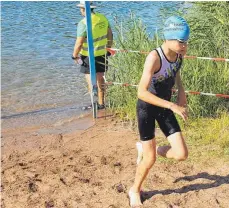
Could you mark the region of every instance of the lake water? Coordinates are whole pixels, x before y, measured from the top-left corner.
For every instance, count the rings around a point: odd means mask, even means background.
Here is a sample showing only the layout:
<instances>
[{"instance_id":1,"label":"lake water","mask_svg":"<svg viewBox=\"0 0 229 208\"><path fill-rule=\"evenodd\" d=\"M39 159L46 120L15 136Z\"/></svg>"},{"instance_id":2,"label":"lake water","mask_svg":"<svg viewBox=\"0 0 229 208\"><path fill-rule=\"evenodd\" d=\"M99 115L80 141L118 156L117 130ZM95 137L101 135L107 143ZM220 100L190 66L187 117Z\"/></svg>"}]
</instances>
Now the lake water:
<instances>
[{"instance_id":1,"label":"lake water","mask_svg":"<svg viewBox=\"0 0 229 208\"><path fill-rule=\"evenodd\" d=\"M87 92L85 80L83 75L79 73L79 68L74 63L71 57L75 41L76 31L76 25L82 18L75 2L28 2L1 2L1 71L1 114L3 122L2 128L45 124L60 123L79 116L85 113L81 110L82 106L90 103L90 98ZM156 27L160 26L162 18L159 10L164 9L170 12L184 7L184 2L131 2L127 1L107 2L102 2L95 2L98 7L95 11L101 12L107 16L112 27L114 26L114 17L123 18L128 18L131 11L146 24L148 33L153 34Z\"/></svg>"}]
</instances>

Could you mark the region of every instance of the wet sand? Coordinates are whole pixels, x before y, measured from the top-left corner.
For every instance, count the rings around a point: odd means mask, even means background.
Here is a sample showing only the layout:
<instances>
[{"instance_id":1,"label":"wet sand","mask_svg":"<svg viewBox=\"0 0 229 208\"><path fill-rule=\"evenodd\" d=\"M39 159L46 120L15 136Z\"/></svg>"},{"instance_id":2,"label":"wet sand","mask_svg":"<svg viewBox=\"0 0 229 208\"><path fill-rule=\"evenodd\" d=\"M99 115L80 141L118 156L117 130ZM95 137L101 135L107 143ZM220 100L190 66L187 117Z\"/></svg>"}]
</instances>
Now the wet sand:
<instances>
[{"instance_id":1,"label":"wet sand","mask_svg":"<svg viewBox=\"0 0 229 208\"><path fill-rule=\"evenodd\" d=\"M2 176L1 190L2 196L1 207L10 208L53 208L124 208L129 207L129 201L127 195L129 187L133 184L136 165L137 152L135 148L135 144L139 136L124 123L118 121L113 115L109 115L105 120L104 113L100 113L99 118L95 123L90 116L78 119L74 119L56 126L47 126L46 128L38 126L26 128L2 129L2 168L1 172ZM167 162L157 161L151 171L144 185L143 200L143 207L152 208L156 207L161 208L207 208L228 207L229 187L229 162L217 161L210 161L203 163L193 164L188 161L182 162Z\"/></svg>"}]
</instances>

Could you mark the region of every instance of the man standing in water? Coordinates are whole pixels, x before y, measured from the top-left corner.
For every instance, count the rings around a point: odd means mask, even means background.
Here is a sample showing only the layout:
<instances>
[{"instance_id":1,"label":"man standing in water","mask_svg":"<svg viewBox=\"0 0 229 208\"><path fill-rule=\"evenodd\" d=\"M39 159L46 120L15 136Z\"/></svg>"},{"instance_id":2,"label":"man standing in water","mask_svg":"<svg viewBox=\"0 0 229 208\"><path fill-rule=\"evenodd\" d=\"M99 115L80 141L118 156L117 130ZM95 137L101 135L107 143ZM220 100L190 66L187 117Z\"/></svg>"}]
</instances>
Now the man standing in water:
<instances>
[{"instance_id":1,"label":"man standing in water","mask_svg":"<svg viewBox=\"0 0 229 208\"><path fill-rule=\"evenodd\" d=\"M91 1L90 6L91 10L92 32L94 48L95 64L97 82L98 90L98 109L101 109L105 108L104 99L104 88L105 90L104 83L105 83L104 78L104 72L106 71L107 61L106 57L105 57L107 53L106 48L111 48L113 40L113 35L108 21L106 17L99 13L95 13L93 9L97 7L94 6ZM77 29L77 37L72 57L76 62L76 63L80 64L80 72L85 74L89 92L91 93L91 85L90 74L89 59L87 39L86 26L86 17L79 22ZM81 14L85 17L85 2L81 2L76 6L80 7Z\"/></svg>"},{"instance_id":2,"label":"man standing in water","mask_svg":"<svg viewBox=\"0 0 229 208\"><path fill-rule=\"evenodd\" d=\"M188 152L186 144L179 125L174 114L181 116L185 120L187 119L186 102L186 97L180 75L180 70L182 63L183 56L186 54L187 48L187 43L190 31L189 26L183 18L178 16L172 16L166 20L164 27L164 42L161 46L150 52L146 59L142 76L139 84L138 91L137 113L140 138L141 142L137 144L138 151L141 155L138 159L138 164L134 183L129 191L130 205L135 208L142 205L140 194L142 184L156 160L156 154L168 158L172 158L180 161L185 160L188 156ZM168 140L170 145L166 146L156 147L155 130L155 119L158 123L160 128ZM171 102L172 87L176 83L178 90L178 98L177 103Z\"/></svg>"}]
</instances>

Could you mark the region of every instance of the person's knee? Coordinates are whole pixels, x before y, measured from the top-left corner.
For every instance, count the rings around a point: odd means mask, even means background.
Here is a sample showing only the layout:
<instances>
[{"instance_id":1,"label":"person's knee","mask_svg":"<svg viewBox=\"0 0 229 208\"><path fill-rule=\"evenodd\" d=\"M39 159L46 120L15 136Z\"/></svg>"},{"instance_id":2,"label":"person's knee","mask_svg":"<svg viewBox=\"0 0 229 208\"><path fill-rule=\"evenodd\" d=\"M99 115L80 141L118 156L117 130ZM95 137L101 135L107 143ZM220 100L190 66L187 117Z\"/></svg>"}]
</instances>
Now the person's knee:
<instances>
[{"instance_id":1,"label":"person's knee","mask_svg":"<svg viewBox=\"0 0 229 208\"><path fill-rule=\"evenodd\" d=\"M180 151L176 153L175 158L175 159L179 161L183 161L187 159L188 157L188 150L182 150L184 151Z\"/></svg>"}]
</instances>

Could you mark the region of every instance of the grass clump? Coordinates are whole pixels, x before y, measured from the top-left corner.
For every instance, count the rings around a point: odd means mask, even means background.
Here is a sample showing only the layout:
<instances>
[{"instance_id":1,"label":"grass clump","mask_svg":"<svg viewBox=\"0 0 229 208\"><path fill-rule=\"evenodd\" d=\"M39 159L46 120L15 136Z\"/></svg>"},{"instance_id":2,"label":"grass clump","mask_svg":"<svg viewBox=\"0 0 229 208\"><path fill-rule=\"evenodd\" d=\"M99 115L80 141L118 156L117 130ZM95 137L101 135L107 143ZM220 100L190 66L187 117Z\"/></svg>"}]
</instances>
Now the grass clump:
<instances>
[{"instance_id":1,"label":"grass clump","mask_svg":"<svg viewBox=\"0 0 229 208\"><path fill-rule=\"evenodd\" d=\"M188 54L203 57L222 57L229 58L229 21L228 2L193 2L192 7L187 12L185 17L190 25L191 31L191 36L189 44ZM182 71L182 79L187 90L191 90L212 93L229 94L229 67L227 62L217 62L209 60L203 60L197 59L195 60L185 60ZM217 98L209 96L192 96L190 95L188 100L190 109L192 110L192 115L194 118L203 116L208 117L217 115L217 112L223 110L227 111L229 108L229 99Z\"/></svg>"},{"instance_id":2,"label":"grass clump","mask_svg":"<svg viewBox=\"0 0 229 208\"><path fill-rule=\"evenodd\" d=\"M196 160L205 158L209 156L212 157L221 157L224 155L229 157L229 117L227 113L223 112L216 118L204 118L192 119L188 121L186 126L184 126L184 132L188 145L190 149L190 157L192 160Z\"/></svg>"}]
</instances>

